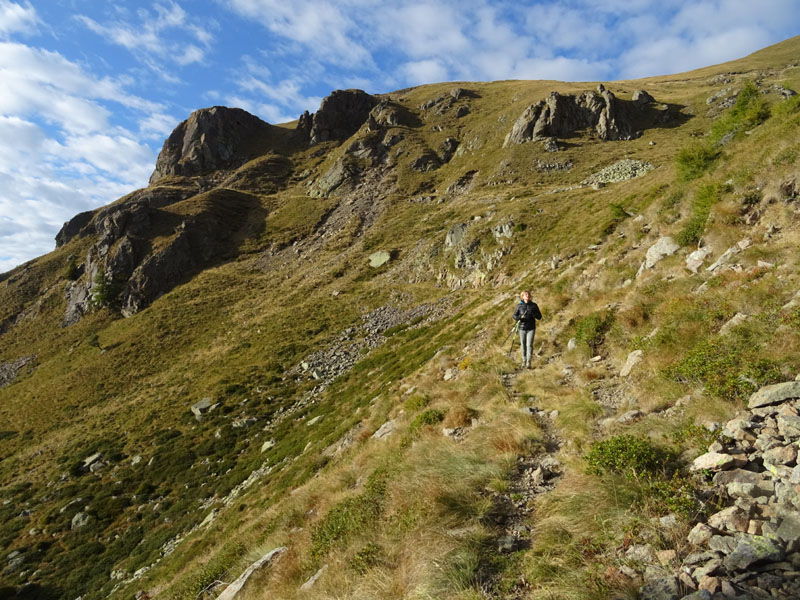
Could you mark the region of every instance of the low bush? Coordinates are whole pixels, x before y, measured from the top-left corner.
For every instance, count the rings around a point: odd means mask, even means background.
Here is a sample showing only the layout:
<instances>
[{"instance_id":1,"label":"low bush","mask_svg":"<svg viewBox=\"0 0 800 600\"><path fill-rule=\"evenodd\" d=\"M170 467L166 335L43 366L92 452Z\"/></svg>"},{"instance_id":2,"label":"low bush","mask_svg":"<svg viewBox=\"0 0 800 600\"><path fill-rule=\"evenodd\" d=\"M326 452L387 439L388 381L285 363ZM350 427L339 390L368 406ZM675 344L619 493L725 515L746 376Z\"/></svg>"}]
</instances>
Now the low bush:
<instances>
[{"instance_id":1,"label":"low bush","mask_svg":"<svg viewBox=\"0 0 800 600\"><path fill-rule=\"evenodd\" d=\"M599 442L593 445L586 457L589 472L598 475L608 472L621 474L629 478L640 478L665 470L670 462L674 461L674 455L667 451L652 444L648 439L629 435L619 435Z\"/></svg>"},{"instance_id":2,"label":"low bush","mask_svg":"<svg viewBox=\"0 0 800 600\"><path fill-rule=\"evenodd\" d=\"M438 409L428 409L416 417L409 425L409 430L413 433L425 426L434 425L440 423L444 420L445 414L444 412Z\"/></svg>"},{"instance_id":3,"label":"low bush","mask_svg":"<svg viewBox=\"0 0 800 600\"><path fill-rule=\"evenodd\" d=\"M689 181L698 178L711 168L719 156L719 152L706 144L697 144L683 148L679 151L676 157L676 168L679 181Z\"/></svg>"},{"instance_id":4,"label":"low bush","mask_svg":"<svg viewBox=\"0 0 800 600\"><path fill-rule=\"evenodd\" d=\"M712 143L718 142L728 134L734 134L751 129L768 119L770 115L770 109L757 86L752 82L746 82L738 94L735 105L715 122L711 129L711 139Z\"/></svg>"},{"instance_id":5,"label":"low bush","mask_svg":"<svg viewBox=\"0 0 800 600\"><path fill-rule=\"evenodd\" d=\"M599 347L603 343L606 334L610 329L614 322L615 316L613 311L599 311L578 319L574 324L575 328L575 338L580 342L585 343L595 353Z\"/></svg>"},{"instance_id":6,"label":"low bush","mask_svg":"<svg viewBox=\"0 0 800 600\"><path fill-rule=\"evenodd\" d=\"M696 517L702 506L698 498L698 490L693 480L681 473L677 453L669 449L659 447L646 438L629 435L619 435L599 442L593 445L586 457L589 473L599 475L609 473L621 475L635 484L639 489L638 504L657 514L676 513L688 520Z\"/></svg>"},{"instance_id":7,"label":"low bush","mask_svg":"<svg viewBox=\"0 0 800 600\"><path fill-rule=\"evenodd\" d=\"M404 408L409 412L416 412L426 407L430 402L429 398L425 395L418 394L414 394L407 398L404 404Z\"/></svg>"},{"instance_id":8,"label":"low bush","mask_svg":"<svg viewBox=\"0 0 800 600\"><path fill-rule=\"evenodd\" d=\"M666 375L673 380L682 383L703 383L710 394L727 400L734 401L742 399L763 386L783 380L781 365L774 360L761 356L758 347L743 341L723 339L715 339L701 341L695 346L681 359L666 369Z\"/></svg>"}]
</instances>

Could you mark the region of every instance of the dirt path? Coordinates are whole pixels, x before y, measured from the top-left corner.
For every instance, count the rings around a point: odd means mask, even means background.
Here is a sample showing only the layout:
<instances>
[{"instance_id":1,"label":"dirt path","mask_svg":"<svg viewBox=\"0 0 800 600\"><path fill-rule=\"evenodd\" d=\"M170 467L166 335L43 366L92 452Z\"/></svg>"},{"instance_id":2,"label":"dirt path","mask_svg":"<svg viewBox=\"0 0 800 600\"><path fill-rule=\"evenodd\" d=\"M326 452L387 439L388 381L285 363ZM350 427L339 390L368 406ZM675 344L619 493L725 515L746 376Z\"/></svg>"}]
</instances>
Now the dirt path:
<instances>
[{"instance_id":1,"label":"dirt path","mask_svg":"<svg viewBox=\"0 0 800 600\"><path fill-rule=\"evenodd\" d=\"M552 490L561 476L562 467L555 455L560 448L561 442L556 433L550 414L538 408L535 399L531 399L520 409L536 421L542 432L542 444L518 455L509 477L509 485L504 491L492 493L492 507L486 518L487 523L495 532L496 543L494 551L505 554L527 549L531 547L532 528L530 524L536 498ZM508 393L510 402L519 406L520 393L516 389L517 378L523 371L519 369L501 375L502 384ZM525 597L524 589L519 589L519 598ZM518 597L505 595L504 599ZM491 584L486 591L492 593Z\"/></svg>"}]
</instances>

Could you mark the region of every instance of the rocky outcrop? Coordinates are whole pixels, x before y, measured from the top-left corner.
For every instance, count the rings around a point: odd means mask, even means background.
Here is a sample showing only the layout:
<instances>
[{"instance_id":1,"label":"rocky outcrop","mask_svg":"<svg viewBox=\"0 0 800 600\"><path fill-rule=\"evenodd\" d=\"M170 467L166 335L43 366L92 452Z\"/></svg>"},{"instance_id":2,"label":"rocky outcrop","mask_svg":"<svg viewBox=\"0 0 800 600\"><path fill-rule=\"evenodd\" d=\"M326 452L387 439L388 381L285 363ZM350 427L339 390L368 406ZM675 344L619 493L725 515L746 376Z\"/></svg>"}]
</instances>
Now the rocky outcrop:
<instances>
[{"instance_id":1,"label":"rocky outcrop","mask_svg":"<svg viewBox=\"0 0 800 600\"><path fill-rule=\"evenodd\" d=\"M590 129L602 140L629 140L641 135L634 123L638 113L652 101L652 97L644 92L640 93L635 101L623 101L618 99L601 85L596 92L588 91L578 95L564 95L552 91L546 99L529 106L517 120L505 138L504 147L547 138L564 138L572 136L578 131Z\"/></svg>"},{"instance_id":2,"label":"rocky outcrop","mask_svg":"<svg viewBox=\"0 0 800 600\"><path fill-rule=\"evenodd\" d=\"M323 100L318 111L312 115L306 112L300 117L297 128L298 135L310 146L327 141L342 141L354 134L367 120L372 110L378 103L378 99L371 95L359 89L349 89L347 90L335 90Z\"/></svg>"},{"instance_id":3,"label":"rocky outcrop","mask_svg":"<svg viewBox=\"0 0 800 600\"><path fill-rule=\"evenodd\" d=\"M34 361L36 357L34 356L26 356L12 361L0 363L0 388L10 384L16 379L23 368Z\"/></svg>"},{"instance_id":4,"label":"rocky outcrop","mask_svg":"<svg viewBox=\"0 0 800 600\"><path fill-rule=\"evenodd\" d=\"M154 185L164 177L175 175L188 176L200 175L223 169L238 167L248 160L264 153L269 148L272 127L257 117L241 109L216 106L193 112L188 119L179 124L165 142L157 160L155 169L150 179L150 185Z\"/></svg>"}]
</instances>

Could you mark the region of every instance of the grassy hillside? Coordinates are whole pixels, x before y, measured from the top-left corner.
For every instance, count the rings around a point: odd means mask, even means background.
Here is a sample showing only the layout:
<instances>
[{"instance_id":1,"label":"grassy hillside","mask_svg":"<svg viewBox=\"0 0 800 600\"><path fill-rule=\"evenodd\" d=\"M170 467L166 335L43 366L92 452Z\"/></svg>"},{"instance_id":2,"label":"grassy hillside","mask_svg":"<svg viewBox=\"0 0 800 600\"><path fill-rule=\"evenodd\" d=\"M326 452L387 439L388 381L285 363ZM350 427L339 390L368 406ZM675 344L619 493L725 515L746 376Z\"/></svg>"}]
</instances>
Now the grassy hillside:
<instances>
[{"instance_id":1,"label":"grassy hillside","mask_svg":"<svg viewBox=\"0 0 800 600\"><path fill-rule=\"evenodd\" d=\"M621 100L644 88L673 118L650 126L634 141L602 141L586 130L560 141L561 151L547 152L540 141L502 147L506 135L522 111L551 92L580 93L597 85L518 81L429 85L384 95L398 122L382 133L401 137L380 160L364 152L376 135L365 125L349 140L256 159L214 180L216 187L163 209L177 220L196 216L204 228L223 222L234 233L215 263L126 319L109 307L96 307L73 326L62 327L65 287L95 239L79 238L0 277L0 364L34 357L0 393L0 546L8 549L0 574L0 596L24 598L130 597L140 590L164 598L214 597L261 555L283 545L287 550L244 589L243 598L634 598L643 573L625 551L643 540L666 552L665 567L677 566L688 549L687 530L715 509L686 465L717 436L708 424L730 417L760 385L792 379L800 370L800 313L794 300L800 281L797 255L798 95L784 100L773 85L798 90L797 37L738 61L679 75L604 84ZM522 372L507 354L517 291L528 287L545 315L536 336L535 369ZM652 163L653 171L634 179L594 186L581 183L624 158ZM325 195L320 183L340 163L360 169L360 178ZM680 249L637 275L648 249L667 235ZM441 151L451 137L460 143L449 160L429 171L414 169L415 160ZM697 274L686 269L685 259L700 246L710 251ZM153 250L177 236L171 220L151 238ZM618 374L631 351L642 350L642 359L627 378ZM190 408L205 397L216 407L197 419ZM707 268L731 247L739 248L720 269ZM371 268L369 255L388 251L390 262ZM389 420L396 429L382 440L371 437ZM739 312L747 319L721 334L720 328ZM464 237L450 245L446 235L459 224ZM327 564L316 584L301 591L300 586ZM158 185L194 185L190 178L173 178ZM677 516L674 528L656 525L668 514Z\"/></svg>"}]
</instances>

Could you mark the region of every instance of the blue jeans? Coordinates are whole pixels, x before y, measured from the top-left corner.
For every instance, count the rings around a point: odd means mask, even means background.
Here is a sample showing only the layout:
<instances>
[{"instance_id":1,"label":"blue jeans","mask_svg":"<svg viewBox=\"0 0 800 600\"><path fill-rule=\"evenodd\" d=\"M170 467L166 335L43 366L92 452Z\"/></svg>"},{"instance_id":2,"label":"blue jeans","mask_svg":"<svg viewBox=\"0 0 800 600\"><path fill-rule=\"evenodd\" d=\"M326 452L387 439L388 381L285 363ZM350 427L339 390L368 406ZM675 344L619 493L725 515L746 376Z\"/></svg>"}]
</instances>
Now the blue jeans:
<instances>
[{"instance_id":1,"label":"blue jeans","mask_svg":"<svg viewBox=\"0 0 800 600\"><path fill-rule=\"evenodd\" d=\"M522 360L525 365L529 365L531 360L532 352L532 348L535 330L528 330L520 328L519 332L522 351Z\"/></svg>"}]
</instances>

